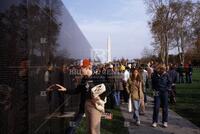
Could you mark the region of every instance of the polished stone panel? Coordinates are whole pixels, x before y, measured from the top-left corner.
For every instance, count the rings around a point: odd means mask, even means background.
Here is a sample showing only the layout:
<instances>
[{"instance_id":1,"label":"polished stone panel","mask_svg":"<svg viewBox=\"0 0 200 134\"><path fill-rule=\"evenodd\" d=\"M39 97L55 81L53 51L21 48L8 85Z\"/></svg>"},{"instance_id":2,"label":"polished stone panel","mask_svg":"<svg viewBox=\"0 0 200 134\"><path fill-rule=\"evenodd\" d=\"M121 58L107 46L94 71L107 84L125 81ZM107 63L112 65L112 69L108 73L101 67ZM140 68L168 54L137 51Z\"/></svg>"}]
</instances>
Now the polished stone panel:
<instances>
[{"instance_id":1,"label":"polished stone panel","mask_svg":"<svg viewBox=\"0 0 200 134\"><path fill-rule=\"evenodd\" d=\"M1 0L0 4L0 81L0 134L6 134L41 133L60 133L58 134L64 133L70 119L70 117L66 115L67 118L49 118L49 104L47 101L47 95L45 91L47 86L44 80L44 75L48 64L52 64L55 70L59 70L63 64L74 71L82 58L91 58L91 46L66 8L61 0ZM79 100L79 95L65 95L65 106L64 108L65 112L77 112ZM77 83L77 82L78 74L72 74L69 76L64 75L65 85L71 88L75 88ZM54 107L54 112L59 112L55 110L60 104L52 104ZM58 98L53 98L54 102Z\"/></svg>"}]
</instances>

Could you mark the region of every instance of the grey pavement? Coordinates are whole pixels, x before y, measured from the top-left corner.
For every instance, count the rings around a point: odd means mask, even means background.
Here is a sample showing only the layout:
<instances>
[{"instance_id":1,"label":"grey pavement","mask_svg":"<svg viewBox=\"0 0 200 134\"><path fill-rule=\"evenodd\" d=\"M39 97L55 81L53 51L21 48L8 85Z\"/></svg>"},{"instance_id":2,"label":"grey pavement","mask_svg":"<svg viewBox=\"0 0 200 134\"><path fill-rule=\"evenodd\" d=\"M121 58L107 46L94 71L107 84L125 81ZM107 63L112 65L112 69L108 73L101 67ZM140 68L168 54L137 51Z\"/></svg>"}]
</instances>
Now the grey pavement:
<instances>
[{"instance_id":1,"label":"grey pavement","mask_svg":"<svg viewBox=\"0 0 200 134\"><path fill-rule=\"evenodd\" d=\"M168 128L163 128L162 126L161 119L162 111L159 112L159 122L157 127L155 128L152 127L152 121L153 107L152 98L148 97L148 103L146 107L146 110L145 115L140 116L141 124L140 126L136 126L134 121L133 118L133 114L129 112L128 111L128 105L126 104L122 104L120 107L122 114L125 120L124 125L129 128L128 129L130 134L200 134L200 128L195 125L192 123L171 110L170 111L169 109Z\"/></svg>"}]
</instances>

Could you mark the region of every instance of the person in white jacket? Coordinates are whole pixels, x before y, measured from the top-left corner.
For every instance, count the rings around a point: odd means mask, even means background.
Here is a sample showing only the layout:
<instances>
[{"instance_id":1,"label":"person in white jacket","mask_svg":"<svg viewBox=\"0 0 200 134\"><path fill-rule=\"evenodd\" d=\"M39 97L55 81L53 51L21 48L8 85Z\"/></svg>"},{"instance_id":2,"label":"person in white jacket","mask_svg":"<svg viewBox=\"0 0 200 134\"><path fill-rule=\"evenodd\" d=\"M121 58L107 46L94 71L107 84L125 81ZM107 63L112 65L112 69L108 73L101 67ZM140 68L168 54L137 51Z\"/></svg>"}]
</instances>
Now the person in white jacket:
<instances>
[{"instance_id":1,"label":"person in white jacket","mask_svg":"<svg viewBox=\"0 0 200 134\"><path fill-rule=\"evenodd\" d=\"M128 100L129 96L126 90L126 86L127 82L130 77L130 74L129 69L131 68L127 67L126 68L123 75L123 90L124 88L123 92L124 102L127 103L128 103Z\"/></svg>"}]
</instances>

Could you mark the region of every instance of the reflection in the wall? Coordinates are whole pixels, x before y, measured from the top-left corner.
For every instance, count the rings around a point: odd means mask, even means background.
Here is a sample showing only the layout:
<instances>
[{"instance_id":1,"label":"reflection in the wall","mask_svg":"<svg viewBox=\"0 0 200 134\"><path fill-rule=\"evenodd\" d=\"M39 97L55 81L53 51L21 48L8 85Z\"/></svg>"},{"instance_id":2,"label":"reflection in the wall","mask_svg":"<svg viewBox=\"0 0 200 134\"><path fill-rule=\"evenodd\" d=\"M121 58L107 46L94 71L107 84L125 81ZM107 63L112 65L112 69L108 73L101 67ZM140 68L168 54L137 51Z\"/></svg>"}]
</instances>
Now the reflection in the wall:
<instances>
[{"instance_id":1,"label":"reflection in the wall","mask_svg":"<svg viewBox=\"0 0 200 134\"><path fill-rule=\"evenodd\" d=\"M57 114L61 108L57 108L64 102L64 105L61 106L65 112L77 112L78 108L78 104L77 95L71 96L64 95L57 93L50 94L46 93L46 89L50 83L62 81L65 86L69 88L74 88L78 81L79 76L75 74L73 75L68 75L69 70L78 70L76 65L82 58L91 58L90 55L91 47L87 40L80 30L70 14L63 4L61 0L1 0L0 5L0 87L0 133L5 134L42 133L48 134L49 133L65 133L65 129L69 125L69 121L73 116L65 117L65 118L51 114ZM59 95L64 101L57 100ZM49 97L54 101L48 101Z\"/></svg>"}]
</instances>

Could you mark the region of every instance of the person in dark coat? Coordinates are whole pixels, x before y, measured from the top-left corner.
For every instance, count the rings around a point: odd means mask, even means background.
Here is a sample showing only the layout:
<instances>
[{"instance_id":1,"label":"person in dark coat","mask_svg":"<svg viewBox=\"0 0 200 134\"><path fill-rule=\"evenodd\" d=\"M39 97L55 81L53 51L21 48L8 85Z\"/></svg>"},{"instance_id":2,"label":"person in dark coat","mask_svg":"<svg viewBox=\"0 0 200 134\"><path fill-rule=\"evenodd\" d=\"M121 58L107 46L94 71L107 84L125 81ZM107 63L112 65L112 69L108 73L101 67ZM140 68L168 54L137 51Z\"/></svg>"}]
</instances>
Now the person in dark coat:
<instances>
[{"instance_id":1,"label":"person in dark coat","mask_svg":"<svg viewBox=\"0 0 200 134\"><path fill-rule=\"evenodd\" d=\"M46 90L48 95L49 108L49 112L50 114L54 112L58 112L56 110L59 106L59 114L64 114L64 107L65 93L61 91L59 91L59 87L56 86L56 84L58 84L62 86L64 86L64 77L63 66L59 67L54 67L51 72L50 74L49 72L50 77L49 75L51 81L48 82L51 84Z\"/></svg>"},{"instance_id":2,"label":"person in dark coat","mask_svg":"<svg viewBox=\"0 0 200 134\"><path fill-rule=\"evenodd\" d=\"M175 69L175 66L173 65L171 65L169 70L168 73L172 83L171 90L169 92L170 103L173 104L177 103L176 102L176 87L177 77L177 73Z\"/></svg>"},{"instance_id":3,"label":"person in dark coat","mask_svg":"<svg viewBox=\"0 0 200 134\"><path fill-rule=\"evenodd\" d=\"M192 75L193 69L191 64L189 64L189 70L188 68L189 72L189 83L192 83Z\"/></svg>"},{"instance_id":4,"label":"person in dark coat","mask_svg":"<svg viewBox=\"0 0 200 134\"><path fill-rule=\"evenodd\" d=\"M166 74L166 67L162 65L158 65L155 72L153 73L152 78L152 88L154 91L154 99L153 116L153 122L152 126L155 127L157 127L159 111L160 106L162 105L162 119L163 127L167 127L168 117L168 92L171 88L171 81L169 76L167 72Z\"/></svg>"},{"instance_id":5,"label":"person in dark coat","mask_svg":"<svg viewBox=\"0 0 200 134\"><path fill-rule=\"evenodd\" d=\"M180 64L178 68L179 78L179 83L184 83L184 69L183 64Z\"/></svg>"}]
</instances>

